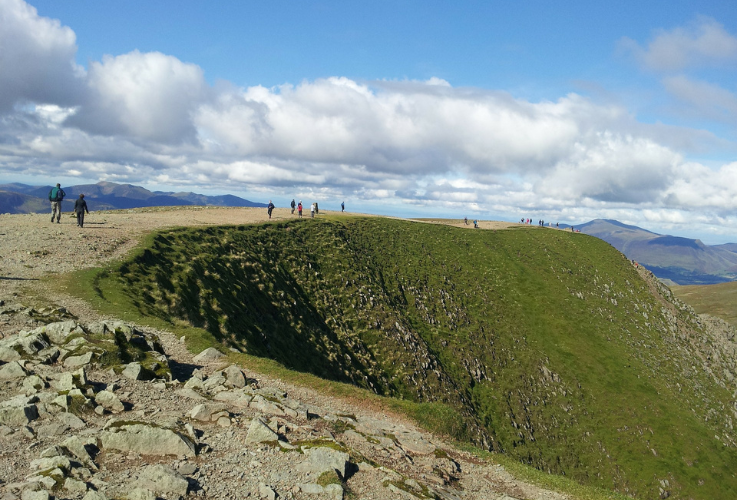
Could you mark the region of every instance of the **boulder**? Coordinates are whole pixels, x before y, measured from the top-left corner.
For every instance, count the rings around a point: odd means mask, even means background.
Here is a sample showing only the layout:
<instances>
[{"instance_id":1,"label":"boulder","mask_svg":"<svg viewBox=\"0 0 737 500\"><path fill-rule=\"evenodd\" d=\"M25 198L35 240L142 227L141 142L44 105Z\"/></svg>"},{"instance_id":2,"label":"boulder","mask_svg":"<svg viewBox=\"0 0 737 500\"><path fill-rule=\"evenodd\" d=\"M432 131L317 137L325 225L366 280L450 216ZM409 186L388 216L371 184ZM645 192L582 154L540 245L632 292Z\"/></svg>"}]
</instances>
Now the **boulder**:
<instances>
[{"instance_id":1,"label":"boulder","mask_svg":"<svg viewBox=\"0 0 737 500\"><path fill-rule=\"evenodd\" d=\"M434 452L436 448L435 446L424 438L418 433L414 432L396 433L397 441L404 450L415 455L428 455Z\"/></svg>"},{"instance_id":2,"label":"boulder","mask_svg":"<svg viewBox=\"0 0 737 500\"><path fill-rule=\"evenodd\" d=\"M11 347L0 345L0 362L8 362L22 359L20 353Z\"/></svg>"},{"instance_id":3,"label":"boulder","mask_svg":"<svg viewBox=\"0 0 737 500\"><path fill-rule=\"evenodd\" d=\"M65 372L60 375L58 380L55 385L59 391L70 391L73 389L77 388L77 382L74 377L73 373L69 372Z\"/></svg>"},{"instance_id":4,"label":"boulder","mask_svg":"<svg viewBox=\"0 0 737 500\"><path fill-rule=\"evenodd\" d=\"M38 411L36 405L28 405L24 406L18 406L0 407L0 424L3 424L11 426L19 426L26 425L30 422L38 418Z\"/></svg>"},{"instance_id":5,"label":"boulder","mask_svg":"<svg viewBox=\"0 0 737 500\"><path fill-rule=\"evenodd\" d=\"M87 490L87 486L85 482L70 477L66 477L63 488L71 493L76 494L85 493Z\"/></svg>"},{"instance_id":6,"label":"boulder","mask_svg":"<svg viewBox=\"0 0 737 500\"><path fill-rule=\"evenodd\" d=\"M183 388L174 392L178 395L189 399L198 400L206 400L206 398L201 395L194 390L190 388Z\"/></svg>"},{"instance_id":7,"label":"boulder","mask_svg":"<svg viewBox=\"0 0 737 500\"><path fill-rule=\"evenodd\" d=\"M318 447L314 448L305 448L304 453L308 456L308 460L300 466L300 469L310 471L319 474L328 471L337 471L341 478L345 477L347 466L350 458L348 453L343 452L327 447Z\"/></svg>"},{"instance_id":8,"label":"boulder","mask_svg":"<svg viewBox=\"0 0 737 500\"><path fill-rule=\"evenodd\" d=\"M39 391L46 387L46 383L42 378L37 375L32 375L23 380L23 387L27 393L31 393Z\"/></svg>"},{"instance_id":9,"label":"boulder","mask_svg":"<svg viewBox=\"0 0 737 500\"><path fill-rule=\"evenodd\" d=\"M114 413L118 413L124 411L125 407L118 397L112 392L106 390L102 390L95 395L95 399L98 404L102 406L106 409Z\"/></svg>"},{"instance_id":10,"label":"boulder","mask_svg":"<svg viewBox=\"0 0 737 500\"><path fill-rule=\"evenodd\" d=\"M59 349L55 346L51 346L41 350L36 353L35 358L42 363L46 364L50 364L55 362L59 357L61 353Z\"/></svg>"},{"instance_id":11,"label":"boulder","mask_svg":"<svg viewBox=\"0 0 737 500\"><path fill-rule=\"evenodd\" d=\"M197 363L208 363L217 360L225 355L213 347L209 347L194 357L193 360Z\"/></svg>"},{"instance_id":12,"label":"boulder","mask_svg":"<svg viewBox=\"0 0 737 500\"><path fill-rule=\"evenodd\" d=\"M164 493L169 499L172 495L183 497L187 495L188 485L188 481L179 473L163 465L158 464L146 467L140 476L136 484L140 487L148 489L157 493Z\"/></svg>"},{"instance_id":13,"label":"boulder","mask_svg":"<svg viewBox=\"0 0 737 500\"><path fill-rule=\"evenodd\" d=\"M201 421L215 421L222 416L227 416L228 414L226 407L222 404L201 404L194 407L189 413L190 418Z\"/></svg>"},{"instance_id":14,"label":"boulder","mask_svg":"<svg viewBox=\"0 0 737 500\"><path fill-rule=\"evenodd\" d=\"M136 362L132 362L127 364L125 368L121 374L126 378L130 380L146 380L151 378L149 372L142 367L140 363Z\"/></svg>"},{"instance_id":15,"label":"boulder","mask_svg":"<svg viewBox=\"0 0 737 500\"><path fill-rule=\"evenodd\" d=\"M33 491L29 489L24 489L21 495L21 500L49 500L50 498L48 491L44 490Z\"/></svg>"},{"instance_id":16,"label":"boulder","mask_svg":"<svg viewBox=\"0 0 737 500\"><path fill-rule=\"evenodd\" d=\"M226 382L226 378L220 373L216 373L206 379L203 384L203 389L209 392L213 391L217 388L221 388L221 391L225 390L224 385Z\"/></svg>"},{"instance_id":17,"label":"boulder","mask_svg":"<svg viewBox=\"0 0 737 500\"><path fill-rule=\"evenodd\" d=\"M54 469L59 469L65 472L69 472L71 468L71 462L66 456L55 456L53 457L41 458L32 460L30 464L31 469L39 471L44 471Z\"/></svg>"},{"instance_id":18,"label":"boulder","mask_svg":"<svg viewBox=\"0 0 737 500\"><path fill-rule=\"evenodd\" d=\"M226 385L230 387L241 388L245 387L246 383L246 379L242 371L236 365L231 365L222 371L226 378Z\"/></svg>"},{"instance_id":19,"label":"boulder","mask_svg":"<svg viewBox=\"0 0 737 500\"><path fill-rule=\"evenodd\" d=\"M85 353L77 356L70 356L65 359L63 365L66 368L72 369L82 367L87 365L92 362L92 361L95 356L95 352L89 351Z\"/></svg>"},{"instance_id":20,"label":"boulder","mask_svg":"<svg viewBox=\"0 0 737 500\"><path fill-rule=\"evenodd\" d=\"M61 413L55 418L61 423L68 426L73 429L81 429L85 427L86 423L81 419L77 416L71 413Z\"/></svg>"},{"instance_id":21,"label":"boulder","mask_svg":"<svg viewBox=\"0 0 737 500\"><path fill-rule=\"evenodd\" d=\"M156 427L141 423L133 423L112 427L101 433L100 437L102 448L118 450L124 452L135 452L145 455L174 455L180 457L192 457L196 455L195 445L189 438L169 429Z\"/></svg>"},{"instance_id":22,"label":"boulder","mask_svg":"<svg viewBox=\"0 0 737 500\"><path fill-rule=\"evenodd\" d=\"M17 361L12 361L6 364L0 368L0 380L7 380L18 379L26 377L28 373L22 365Z\"/></svg>"},{"instance_id":23,"label":"boulder","mask_svg":"<svg viewBox=\"0 0 737 500\"><path fill-rule=\"evenodd\" d=\"M102 492L93 490L89 490L82 499L83 500L108 500L106 496Z\"/></svg>"},{"instance_id":24,"label":"boulder","mask_svg":"<svg viewBox=\"0 0 737 500\"><path fill-rule=\"evenodd\" d=\"M64 448L72 455L78 459L84 466L97 471L97 467L85 446L86 444L83 440L76 436L72 436L64 441L61 445Z\"/></svg>"},{"instance_id":25,"label":"boulder","mask_svg":"<svg viewBox=\"0 0 737 500\"><path fill-rule=\"evenodd\" d=\"M84 330L74 321L70 320L70 321L57 322L46 325L45 332L48 338L55 344L64 344L69 336L78 333L84 333Z\"/></svg>"},{"instance_id":26,"label":"boulder","mask_svg":"<svg viewBox=\"0 0 737 500\"><path fill-rule=\"evenodd\" d=\"M257 418L252 420L252 421L247 434L246 443L256 443L276 441L278 440L278 435L265 424L264 422Z\"/></svg>"},{"instance_id":27,"label":"boulder","mask_svg":"<svg viewBox=\"0 0 737 500\"><path fill-rule=\"evenodd\" d=\"M276 492L269 486L263 483L259 483L259 494L260 498L268 500L276 500Z\"/></svg>"},{"instance_id":28,"label":"boulder","mask_svg":"<svg viewBox=\"0 0 737 500\"><path fill-rule=\"evenodd\" d=\"M127 500L156 500L156 495L151 491L147 489L143 488L134 488L126 497Z\"/></svg>"}]
</instances>

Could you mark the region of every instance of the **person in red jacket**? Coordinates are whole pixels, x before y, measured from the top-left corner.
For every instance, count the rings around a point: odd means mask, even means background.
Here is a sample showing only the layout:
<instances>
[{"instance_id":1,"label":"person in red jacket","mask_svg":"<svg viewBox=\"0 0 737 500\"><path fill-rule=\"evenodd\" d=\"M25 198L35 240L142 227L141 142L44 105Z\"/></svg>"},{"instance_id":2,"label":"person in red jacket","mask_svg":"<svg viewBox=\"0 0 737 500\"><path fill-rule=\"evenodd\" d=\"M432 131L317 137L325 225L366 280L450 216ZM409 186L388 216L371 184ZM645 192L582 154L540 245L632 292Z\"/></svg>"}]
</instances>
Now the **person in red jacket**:
<instances>
[{"instance_id":1,"label":"person in red jacket","mask_svg":"<svg viewBox=\"0 0 737 500\"><path fill-rule=\"evenodd\" d=\"M302 218L302 215L303 207L301 199L298 204L298 212L299 218Z\"/></svg>"}]
</instances>

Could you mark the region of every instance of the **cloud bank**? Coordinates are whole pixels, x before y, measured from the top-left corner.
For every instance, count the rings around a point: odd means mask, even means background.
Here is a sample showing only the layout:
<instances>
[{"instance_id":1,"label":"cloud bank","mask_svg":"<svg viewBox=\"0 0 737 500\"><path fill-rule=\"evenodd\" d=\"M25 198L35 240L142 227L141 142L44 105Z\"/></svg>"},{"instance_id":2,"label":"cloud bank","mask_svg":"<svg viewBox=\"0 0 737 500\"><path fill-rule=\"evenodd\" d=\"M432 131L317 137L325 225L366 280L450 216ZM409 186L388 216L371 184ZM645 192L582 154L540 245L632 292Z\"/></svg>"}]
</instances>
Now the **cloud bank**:
<instances>
[{"instance_id":1,"label":"cloud bank","mask_svg":"<svg viewBox=\"0 0 737 500\"><path fill-rule=\"evenodd\" d=\"M21 0L0 0L0 173L37 177L45 183L65 174L85 179L265 193L265 197L309 195L322 200L344 198L444 210L471 210L514 218L525 216L574 221L606 216L645 225L648 220L672 226L697 220L703 230L717 233L737 226L737 163L712 169L688 160L671 141L663 140L663 128L640 123L626 109L570 94L553 101L530 102L501 91L454 87L437 77L427 81L357 81L338 76L271 88L259 86L240 88L225 81L209 86L200 67L157 52L110 55L84 69L75 64L76 42L73 30L43 17ZM729 34L716 24L689 31L661 32L645 50L632 44L642 62L659 69L679 69L708 54L715 61L734 57ZM705 97L700 83L678 75L669 75L664 84L670 92L718 116L736 104L730 93L711 92ZM680 129L667 135L708 136L708 132Z\"/></svg>"}]
</instances>

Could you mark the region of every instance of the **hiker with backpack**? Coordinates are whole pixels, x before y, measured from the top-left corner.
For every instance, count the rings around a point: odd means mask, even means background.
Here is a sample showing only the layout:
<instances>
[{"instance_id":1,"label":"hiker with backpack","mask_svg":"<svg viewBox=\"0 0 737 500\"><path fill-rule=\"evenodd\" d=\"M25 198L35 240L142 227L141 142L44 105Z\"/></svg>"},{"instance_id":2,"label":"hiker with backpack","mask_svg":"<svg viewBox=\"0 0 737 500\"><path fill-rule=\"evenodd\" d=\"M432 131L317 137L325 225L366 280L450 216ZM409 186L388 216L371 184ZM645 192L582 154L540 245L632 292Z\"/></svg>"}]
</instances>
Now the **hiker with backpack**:
<instances>
[{"instance_id":1,"label":"hiker with backpack","mask_svg":"<svg viewBox=\"0 0 737 500\"><path fill-rule=\"evenodd\" d=\"M291 202L291 214L293 215L294 213L296 204L294 198Z\"/></svg>"},{"instance_id":2,"label":"hiker with backpack","mask_svg":"<svg viewBox=\"0 0 737 500\"><path fill-rule=\"evenodd\" d=\"M77 225L82 229L84 222L84 218L85 212L89 215L89 211L85 200L84 199L84 194L80 194L78 199L75 200L74 211L76 215L77 221Z\"/></svg>"},{"instance_id":3,"label":"hiker with backpack","mask_svg":"<svg viewBox=\"0 0 737 500\"><path fill-rule=\"evenodd\" d=\"M60 224L62 201L66 194L61 188L58 182L55 187L51 189L48 196L51 203L52 214L51 221L53 224L54 220L55 215L56 217L56 222Z\"/></svg>"},{"instance_id":4,"label":"hiker with backpack","mask_svg":"<svg viewBox=\"0 0 737 500\"><path fill-rule=\"evenodd\" d=\"M272 202L272 200L269 200L269 205L268 203L267 210L269 219L273 218L272 217L272 212L275 207L275 206Z\"/></svg>"}]
</instances>

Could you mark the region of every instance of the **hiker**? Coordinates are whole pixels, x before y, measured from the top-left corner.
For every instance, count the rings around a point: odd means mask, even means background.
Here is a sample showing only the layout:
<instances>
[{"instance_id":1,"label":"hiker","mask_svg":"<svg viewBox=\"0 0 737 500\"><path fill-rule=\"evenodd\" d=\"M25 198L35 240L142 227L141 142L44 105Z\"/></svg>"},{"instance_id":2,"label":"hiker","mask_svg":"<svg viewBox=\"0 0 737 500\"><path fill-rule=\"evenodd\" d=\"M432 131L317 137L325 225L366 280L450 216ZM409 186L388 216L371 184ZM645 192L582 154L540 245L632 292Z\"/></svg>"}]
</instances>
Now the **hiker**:
<instances>
[{"instance_id":1,"label":"hiker","mask_svg":"<svg viewBox=\"0 0 737 500\"><path fill-rule=\"evenodd\" d=\"M300 202L298 204L298 214L299 218L302 218L303 207L301 199Z\"/></svg>"},{"instance_id":2,"label":"hiker","mask_svg":"<svg viewBox=\"0 0 737 500\"><path fill-rule=\"evenodd\" d=\"M52 213L51 222L54 223L54 218L56 215L56 222L60 224L62 201L66 194L61 188L58 182L55 187L50 190L48 197L51 204Z\"/></svg>"},{"instance_id":3,"label":"hiker","mask_svg":"<svg viewBox=\"0 0 737 500\"><path fill-rule=\"evenodd\" d=\"M468 218L466 217L464 217L464 224L467 225L468 225Z\"/></svg>"},{"instance_id":4,"label":"hiker","mask_svg":"<svg viewBox=\"0 0 737 500\"><path fill-rule=\"evenodd\" d=\"M272 212L275 207L275 206L272 202L272 200L269 200L269 203L267 207L267 210L269 218L270 220L272 217Z\"/></svg>"},{"instance_id":5,"label":"hiker","mask_svg":"<svg viewBox=\"0 0 737 500\"><path fill-rule=\"evenodd\" d=\"M291 202L291 214L293 215L294 213L296 204L294 198Z\"/></svg>"},{"instance_id":6,"label":"hiker","mask_svg":"<svg viewBox=\"0 0 737 500\"><path fill-rule=\"evenodd\" d=\"M84 216L85 212L89 214L88 208L85 200L84 199L84 194L80 194L78 199L75 200L74 211L76 215L77 221L77 225L82 229L84 222Z\"/></svg>"},{"instance_id":7,"label":"hiker","mask_svg":"<svg viewBox=\"0 0 737 500\"><path fill-rule=\"evenodd\" d=\"M478 228L478 221L474 219L473 221L474 227L474 228Z\"/></svg>"},{"instance_id":8,"label":"hiker","mask_svg":"<svg viewBox=\"0 0 737 500\"><path fill-rule=\"evenodd\" d=\"M314 206L315 215L318 215L319 213L319 209L317 201L316 203L315 201Z\"/></svg>"},{"instance_id":9,"label":"hiker","mask_svg":"<svg viewBox=\"0 0 737 500\"><path fill-rule=\"evenodd\" d=\"M345 210L345 205L344 200L341 204L341 212L344 212Z\"/></svg>"},{"instance_id":10,"label":"hiker","mask_svg":"<svg viewBox=\"0 0 737 500\"><path fill-rule=\"evenodd\" d=\"M312 203L311 206L311 218L314 218L316 210L316 203Z\"/></svg>"}]
</instances>

